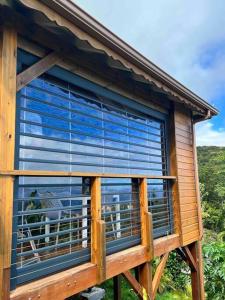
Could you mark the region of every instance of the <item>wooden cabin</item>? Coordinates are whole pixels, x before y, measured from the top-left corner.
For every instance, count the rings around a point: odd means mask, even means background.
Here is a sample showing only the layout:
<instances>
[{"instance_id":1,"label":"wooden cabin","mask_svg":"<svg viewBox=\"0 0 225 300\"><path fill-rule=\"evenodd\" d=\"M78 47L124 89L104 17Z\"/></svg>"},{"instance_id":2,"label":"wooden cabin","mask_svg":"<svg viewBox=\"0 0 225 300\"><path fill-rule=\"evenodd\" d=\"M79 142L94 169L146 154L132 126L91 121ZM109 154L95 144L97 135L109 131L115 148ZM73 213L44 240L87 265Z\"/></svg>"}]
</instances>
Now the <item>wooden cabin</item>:
<instances>
[{"instance_id":1,"label":"wooden cabin","mask_svg":"<svg viewBox=\"0 0 225 300\"><path fill-rule=\"evenodd\" d=\"M1 299L22 300L62 300L114 277L115 289L115 299L120 299L118 284L119 275L123 275L141 299L155 299L163 270L170 252L176 250L191 268L193 300L204 299L204 289L201 252L202 226L195 141L194 124L217 114L217 110L160 69L104 27L69 0L0 0L1 29L0 46L0 228L0 287ZM160 262L153 277L151 263L154 257L161 257Z\"/></svg>"}]
</instances>

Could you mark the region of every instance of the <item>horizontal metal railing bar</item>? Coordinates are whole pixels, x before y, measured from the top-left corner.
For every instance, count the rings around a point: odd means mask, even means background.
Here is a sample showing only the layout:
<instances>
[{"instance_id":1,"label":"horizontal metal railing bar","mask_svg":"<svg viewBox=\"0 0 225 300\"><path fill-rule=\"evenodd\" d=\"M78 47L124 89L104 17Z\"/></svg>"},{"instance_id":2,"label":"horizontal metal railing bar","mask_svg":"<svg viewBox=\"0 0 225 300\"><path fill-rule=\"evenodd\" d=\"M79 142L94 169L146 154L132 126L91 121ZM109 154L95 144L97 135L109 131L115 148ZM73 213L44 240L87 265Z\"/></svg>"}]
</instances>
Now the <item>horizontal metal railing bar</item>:
<instances>
[{"instance_id":1,"label":"horizontal metal railing bar","mask_svg":"<svg viewBox=\"0 0 225 300\"><path fill-rule=\"evenodd\" d=\"M122 160L130 162L141 162L152 163L161 165L165 165L166 163L162 161L162 162L155 161L151 160L135 159L133 158L131 159L123 157L117 156L106 155L96 154L85 152L73 151L56 149L54 148L48 148L32 146L26 146L20 145L20 149L37 150L41 151L48 152L62 153L70 155L71 154L75 154L83 156L88 156L101 158L105 158ZM149 156L151 156L150 154Z\"/></svg>"},{"instance_id":2,"label":"horizontal metal railing bar","mask_svg":"<svg viewBox=\"0 0 225 300\"><path fill-rule=\"evenodd\" d=\"M80 216L69 218L58 219L46 221L32 223L28 223L21 225L17 225L18 229L32 228L41 226L46 225L56 224L61 223L67 223L79 220L86 219L91 220L91 216L89 215L83 215L85 216Z\"/></svg>"},{"instance_id":3,"label":"horizontal metal railing bar","mask_svg":"<svg viewBox=\"0 0 225 300\"><path fill-rule=\"evenodd\" d=\"M66 261L66 257L70 255L71 256L71 254L63 255L62 257L62 261L59 261L59 257L49 259L49 264L44 261L40 263L36 265L34 264L17 270L19 274L15 277L11 277L17 279L18 284L21 284L27 281L29 281L39 277L39 278L47 275L73 266L77 263L85 262L89 261L90 257L90 253L82 256L73 258L74 254L75 253L72 253L72 257L68 258ZM39 268L33 268L37 266L39 266ZM41 264L42 267L40 269L40 264Z\"/></svg>"},{"instance_id":4,"label":"horizontal metal railing bar","mask_svg":"<svg viewBox=\"0 0 225 300\"><path fill-rule=\"evenodd\" d=\"M150 205L149 208L152 209L156 209L166 207L164 206L168 207L168 205L166 202L165 204L155 205Z\"/></svg>"},{"instance_id":5,"label":"horizontal metal railing bar","mask_svg":"<svg viewBox=\"0 0 225 300\"><path fill-rule=\"evenodd\" d=\"M134 204L139 204L139 202L135 200L136 201L132 200L127 200L125 201L120 201L116 202L118 201L106 202L102 202L102 206L106 206L109 205L107 206L116 205L123 205L131 203Z\"/></svg>"},{"instance_id":6,"label":"horizontal metal railing bar","mask_svg":"<svg viewBox=\"0 0 225 300\"><path fill-rule=\"evenodd\" d=\"M48 136L35 134L28 133L24 133L20 132L20 136L23 136L36 138L40 139L57 141L65 143L73 144L78 145L90 146L90 147L106 149L111 150L121 151L133 154L150 155L155 155L155 156L164 158L167 156L158 154L152 154L148 152L144 152L133 150L131 151L127 149L115 147L104 145L99 145L91 143L83 142L79 142L66 139ZM161 149L153 147L148 147L148 149L159 151L161 151Z\"/></svg>"},{"instance_id":7,"label":"horizontal metal railing bar","mask_svg":"<svg viewBox=\"0 0 225 300\"><path fill-rule=\"evenodd\" d=\"M24 252L25 253L17 253L17 255L18 257L31 255L35 253L39 253L44 251L53 250L51 249L56 249L64 247L69 246L80 243L80 242L88 240L88 236L87 238L84 238L75 240L62 243L60 243L56 245L48 246L38 249L36 249Z\"/></svg>"},{"instance_id":8,"label":"horizontal metal railing bar","mask_svg":"<svg viewBox=\"0 0 225 300\"><path fill-rule=\"evenodd\" d=\"M139 208L134 208L132 209L127 209L115 211L105 212L102 213L102 216L105 216L117 213L128 213L136 211L138 211L141 209Z\"/></svg>"},{"instance_id":9,"label":"horizontal metal railing bar","mask_svg":"<svg viewBox=\"0 0 225 300\"><path fill-rule=\"evenodd\" d=\"M140 215L136 216L132 216L132 219L131 217L127 218L122 218L119 220L111 221L107 222L109 221L106 222L106 226L109 226L113 224L127 222L132 222L134 220L138 220L136 219L140 220Z\"/></svg>"},{"instance_id":10,"label":"horizontal metal railing bar","mask_svg":"<svg viewBox=\"0 0 225 300\"><path fill-rule=\"evenodd\" d=\"M169 216L165 218L161 219L154 220L154 215L153 218L153 225L163 222L167 222L169 226Z\"/></svg>"},{"instance_id":11,"label":"horizontal metal railing bar","mask_svg":"<svg viewBox=\"0 0 225 300\"><path fill-rule=\"evenodd\" d=\"M69 123L81 125L90 127L91 128L97 129L117 134L125 135L125 136L137 138L149 141L151 139L147 138L141 137L137 135L126 133L122 133L115 130L110 129L103 127L105 126L102 127L88 123L88 124L82 121L78 121L71 118L66 118L61 116L55 115L48 113L45 111L40 111L35 109L27 108L20 106L20 110L23 111L33 113L37 113L52 119L60 120ZM136 128L126 127L127 130L131 129L137 131L137 133L142 132L150 136L155 136L160 138L164 138L163 134L157 134L152 132L142 131ZM115 122L114 123L109 120L105 119L99 119L99 121L109 124L114 124L118 126L122 126L121 125ZM75 111L80 115L85 115L86 117L86 114L79 111ZM91 119L94 117L89 115L87 116ZM45 102L43 103L49 105L49 103ZM31 99L31 98L32 97L27 97L27 99ZM162 130L158 129L159 133ZM21 119L23 121L27 119ZM32 99L33 101L37 101L33 99ZM39 124L41 123L37 123L35 124Z\"/></svg>"},{"instance_id":12,"label":"horizontal metal railing bar","mask_svg":"<svg viewBox=\"0 0 225 300\"><path fill-rule=\"evenodd\" d=\"M88 208L91 206L87 205L78 205L76 206L69 206L49 208L37 209L21 211L18 212L18 216L30 215L46 213L47 212L60 212L71 210L82 210L84 208Z\"/></svg>"},{"instance_id":13,"label":"horizontal metal railing bar","mask_svg":"<svg viewBox=\"0 0 225 300\"><path fill-rule=\"evenodd\" d=\"M49 199L53 200L57 200L68 201L72 200L73 201L82 201L84 197L85 198L91 198L91 196L90 195L86 195L80 194L81 195L73 194L75 195L65 196L45 196L41 197L39 196L31 197L15 198L14 201L26 201L45 200L49 200ZM19 184L19 188L22 187L33 187L33 186L37 187L38 186L43 187L50 186L48 187L63 186L67 186L67 185L50 184L48 185L39 184L34 184L30 185L30 184L27 185ZM73 184L68 184L68 186L74 186ZM77 185L80 186L81 186L81 184Z\"/></svg>"},{"instance_id":14,"label":"horizontal metal railing bar","mask_svg":"<svg viewBox=\"0 0 225 300\"><path fill-rule=\"evenodd\" d=\"M119 230L110 231L106 232L106 236L108 236L121 232L130 231L134 230L139 229L136 233L139 233L137 232L141 231L141 225L138 225L134 226L130 226L125 228L117 229ZM133 236L131 233L129 236Z\"/></svg>"},{"instance_id":15,"label":"horizontal metal railing bar","mask_svg":"<svg viewBox=\"0 0 225 300\"><path fill-rule=\"evenodd\" d=\"M35 235L30 236L30 237L19 239L17 239L17 244L28 242L32 240L39 240L48 237L56 237L62 235L68 234L81 231L83 230L90 229L87 225L86 227L81 227L73 229L65 230L51 233L47 234Z\"/></svg>"},{"instance_id":16,"label":"horizontal metal railing bar","mask_svg":"<svg viewBox=\"0 0 225 300\"><path fill-rule=\"evenodd\" d=\"M93 177L114 178L144 178L157 179L161 179L176 180L177 176L164 175L160 175L138 174L127 174L123 173L119 174L111 173L95 173L83 172L57 171L53 171L47 170L49 171L41 170L1 170L0 172L0 176L29 176L36 177L34 176L43 177Z\"/></svg>"}]
</instances>

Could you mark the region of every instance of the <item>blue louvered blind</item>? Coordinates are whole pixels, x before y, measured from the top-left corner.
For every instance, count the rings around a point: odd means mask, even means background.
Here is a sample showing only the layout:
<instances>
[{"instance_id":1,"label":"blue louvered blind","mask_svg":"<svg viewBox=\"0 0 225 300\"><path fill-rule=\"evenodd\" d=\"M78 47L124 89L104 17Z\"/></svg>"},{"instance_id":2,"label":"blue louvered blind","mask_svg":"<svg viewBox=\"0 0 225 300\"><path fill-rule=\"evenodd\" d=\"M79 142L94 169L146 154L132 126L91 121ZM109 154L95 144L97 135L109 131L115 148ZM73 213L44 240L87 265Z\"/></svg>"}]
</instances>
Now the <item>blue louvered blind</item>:
<instances>
[{"instance_id":1,"label":"blue louvered blind","mask_svg":"<svg viewBox=\"0 0 225 300\"><path fill-rule=\"evenodd\" d=\"M149 116L132 110L117 103L80 90L69 84L61 83L60 85L49 79L41 78L34 80L27 86L22 89L18 98L19 129L18 168L29 170L53 170L94 172L105 173L143 174L162 175L166 173L165 145L165 122L155 120Z\"/></svg>"}]
</instances>

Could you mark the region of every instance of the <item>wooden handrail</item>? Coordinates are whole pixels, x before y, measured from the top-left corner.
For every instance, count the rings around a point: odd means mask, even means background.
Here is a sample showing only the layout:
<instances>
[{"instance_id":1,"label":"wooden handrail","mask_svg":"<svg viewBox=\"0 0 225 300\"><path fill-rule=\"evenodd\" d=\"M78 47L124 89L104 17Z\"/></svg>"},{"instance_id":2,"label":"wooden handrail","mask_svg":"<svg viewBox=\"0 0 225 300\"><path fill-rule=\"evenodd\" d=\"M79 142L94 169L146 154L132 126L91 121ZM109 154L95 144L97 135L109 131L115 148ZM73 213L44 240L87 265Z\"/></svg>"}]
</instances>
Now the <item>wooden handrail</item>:
<instances>
[{"instance_id":1,"label":"wooden handrail","mask_svg":"<svg viewBox=\"0 0 225 300\"><path fill-rule=\"evenodd\" d=\"M52 176L61 177L59 176L66 177L97 177L118 178L142 178L155 179L176 180L176 176L147 175L125 174L102 173L82 172L77 172L57 171L33 170L1 170L0 172L0 176L39 176L48 177Z\"/></svg>"}]
</instances>

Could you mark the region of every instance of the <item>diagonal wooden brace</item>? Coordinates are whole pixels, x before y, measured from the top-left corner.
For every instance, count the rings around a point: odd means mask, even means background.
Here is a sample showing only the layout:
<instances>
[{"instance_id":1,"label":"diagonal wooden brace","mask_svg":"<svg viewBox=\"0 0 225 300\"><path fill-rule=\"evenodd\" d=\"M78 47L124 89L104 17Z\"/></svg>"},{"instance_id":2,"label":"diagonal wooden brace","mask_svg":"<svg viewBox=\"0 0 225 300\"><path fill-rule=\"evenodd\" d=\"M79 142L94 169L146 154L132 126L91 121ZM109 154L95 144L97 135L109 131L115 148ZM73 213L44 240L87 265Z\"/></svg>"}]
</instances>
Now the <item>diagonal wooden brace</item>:
<instances>
[{"instance_id":1,"label":"diagonal wooden brace","mask_svg":"<svg viewBox=\"0 0 225 300\"><path fill-rule=\"evenodd\" d=\"M153 280L153 300L155 299L158 288L160 283L161 277L163 273L165 267L169 254L170 253L165 253L167 254L164 254L156 270Z\"/></svg>"},{"instance_id":2,"label":"diagonal wooden brace","mask_svg":"<svg viewBox=\"0 0 225 300\"><path fill-rule=\"evenodd\" d=\"M16 79L17 81L17 86L16 88L17 92L20 90L30 82L34 79L41 75L51 68L53 66L57 64L60 60L61 59L59 55L56 51L53 51L47 55L39 60L39 61L35 63L19 74L18 74Z\"/></svg>"}]
</instances>

